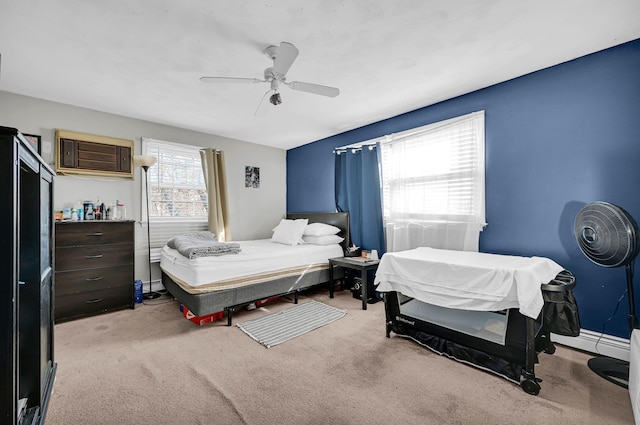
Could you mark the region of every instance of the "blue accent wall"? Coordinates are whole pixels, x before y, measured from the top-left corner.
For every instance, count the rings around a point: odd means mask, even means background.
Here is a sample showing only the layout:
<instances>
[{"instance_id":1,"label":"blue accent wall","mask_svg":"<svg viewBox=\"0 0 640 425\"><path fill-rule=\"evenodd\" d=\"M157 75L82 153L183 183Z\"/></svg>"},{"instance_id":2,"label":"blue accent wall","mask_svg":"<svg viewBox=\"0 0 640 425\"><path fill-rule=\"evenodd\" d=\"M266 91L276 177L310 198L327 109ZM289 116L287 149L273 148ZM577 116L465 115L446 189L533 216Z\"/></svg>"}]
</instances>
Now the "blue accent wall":
<instances>
[{"instance_id":1,"label":"blue accent wall","mask_svg":"<svg viewBox=\"0 0 640 425\"><path fill-rule=\"evenodd\" d=\"M617 304L626 289L625 268L604 268L593 263L582 254L573 236L573 222L579 209L593 201L606 201L621 206L640 222L640 39L452 99L290 150L287 154L287 211L292 212L335 211L333 148L428 124L479 110L485 110L486 159L486 213L488 225L480 236L480 248L482 252L549 257L571 272L577 277L576 294L583 328L625 338L629 337L627 297Z\"/></svg>"}]
</instances>

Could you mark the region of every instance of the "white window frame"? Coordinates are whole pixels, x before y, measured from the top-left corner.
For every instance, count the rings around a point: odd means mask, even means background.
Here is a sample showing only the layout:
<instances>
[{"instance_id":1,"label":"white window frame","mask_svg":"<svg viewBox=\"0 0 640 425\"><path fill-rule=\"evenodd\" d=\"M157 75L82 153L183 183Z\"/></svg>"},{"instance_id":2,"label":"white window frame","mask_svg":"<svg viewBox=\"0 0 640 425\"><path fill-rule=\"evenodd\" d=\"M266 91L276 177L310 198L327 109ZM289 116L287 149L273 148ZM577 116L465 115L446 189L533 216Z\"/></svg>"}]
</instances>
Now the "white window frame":
<instances>
[{"instance_id":1,"label":"white window frame","mask_svg":"<svg viewBox=\"0 0 640 425\"><path fill-rule=\"evenodd\" d=\"M437 248L472 251L479 251L479 234L487 224L485 212L485 115L483 110L472 113L363 142L336 148L334 152L350 149L360 149L369 145L378 145L380 158L381 184L383 216L385 226L386 246L388 252L405 250L425 246ZM408 190L405 198L422 194L419 189L431 181L432 189L440 185L440 194L447 193L448 200L461 201L460 193L471 193L473 197L471 207L461 208L462 203L458 203L458 211L453 212L449 211L440 212L420 210L410 203L403 208L398 208L392 213L390 202L391 180L395 179L417 184L419 190L411 194ZM425 165L418 162L423 159L437 158L437 149L431 154L416 150L409 156L395 158L399 163L396 169L403 172L395 173L388 168L390 155L385 153L385 149L396 144L421 138L429 139L432 135L445 154L441 165L437 160L425 161ZM434 171L447 163L468 169L456 173L472 182L470 187L466 187L461 191L446 184L450 173L445 172L438 176ZM423 168L433 172L422 175L411 172L413 170ZM457 149L445 149L448 143L457 144ZM451 158L459 158L465 161L447 161ZM474 163L470 168L465 163ZM470 134L471 140L457 140L468 138ZM463 152L460 157L455 151ZM434 196L427 199L437 198L438 192ZM408 172L402 177L404 170ZM453 192L453 198L448 197Z\"/></svg>"},{"instance_id":2,"label":"white window frame","mask_svg":"<svg viewBox=\"0 0 640 425\"><path fill-rule=\"evenodd\" d=\"M386 224L392 214L396 219L418 223L464 223L477 224L481 228L485 226L485 148L484 125L484 110L472 113L387 136L380 140L382 161L381 168L381 179L383 199L383 215ZM385 154L385 149L395 144L410 143L422 138L424 145L439 142L444 129L454 127L464 122L469 123L471 119L475 128L472 141L471 136L464 139L451 141L459 144L457 152L446 152L451 154L461 153L459 148L476 150L472 153L473 165L461 170L454 171L448 170L440 174L433 174L413 175L401 181L396 181L389 178L384 171L389 169L388 160ZM472 193L473 199L471 203L473 211L469 213L457 214L451 212L441 213L431 213L419 211L408 213L391 212L390 193L394 184L405 184L408 179L417 184L426 185L430 182L445 181L459 181L466 186L467 193Z\"/></svg>"},{"instance_id":3,"label":"white window frame","mask_svg":"<svg viewBox=\"0 0 640 425\"><path fill-rule=\"evenodd\" d=\"M202 216L188 217L166 216L153 216L153 208L150 208L150 215L149 220L151 239L152 261L159 261L159 252L161 247L172 237L176 235L203 230L207 230L208 224L208 218L206 215ZM162 164L162 155L158 155L158 149L164 147L171 151L182 152L192 154L201 173L200 151L202 147L148 138L142 138L142 155L152 155L158 157L158 162L149 169L149 204L152 205L153 200L152 195L154 187L158 187L157 180L154 178ZM146 204L141 208L142 216L146 218ZM201 188L206 192L206 187L204 187L204 178L203 176ZM143 204L144 202L144 180L142 184Z\"/></svg>"}]
</instances>

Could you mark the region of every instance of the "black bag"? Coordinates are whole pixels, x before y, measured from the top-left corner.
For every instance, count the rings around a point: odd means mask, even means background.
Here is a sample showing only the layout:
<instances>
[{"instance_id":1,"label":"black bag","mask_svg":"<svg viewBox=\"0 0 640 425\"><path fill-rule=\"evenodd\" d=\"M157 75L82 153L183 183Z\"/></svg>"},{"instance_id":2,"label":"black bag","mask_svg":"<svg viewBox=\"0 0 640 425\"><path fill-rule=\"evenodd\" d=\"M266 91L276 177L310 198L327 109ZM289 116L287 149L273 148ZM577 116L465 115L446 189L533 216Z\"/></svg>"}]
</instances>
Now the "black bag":
<instances>
[{"instance_id":1,"label":"black bag","mask_svg":"<svg viewBox=\"0 0 640 425\"><path fill-rule=\"evenodd\" d=\"M559 278L543 286L550 290L543 290L544 305L542 311L543 326L546 330L559 335L575 337L579 336L581 326L579 317L578 306L571 289L564 290L565 282L564 276L559 275ZM574 278L565 271L570 276L572 280Z\"/></svg>"}]
</instances>

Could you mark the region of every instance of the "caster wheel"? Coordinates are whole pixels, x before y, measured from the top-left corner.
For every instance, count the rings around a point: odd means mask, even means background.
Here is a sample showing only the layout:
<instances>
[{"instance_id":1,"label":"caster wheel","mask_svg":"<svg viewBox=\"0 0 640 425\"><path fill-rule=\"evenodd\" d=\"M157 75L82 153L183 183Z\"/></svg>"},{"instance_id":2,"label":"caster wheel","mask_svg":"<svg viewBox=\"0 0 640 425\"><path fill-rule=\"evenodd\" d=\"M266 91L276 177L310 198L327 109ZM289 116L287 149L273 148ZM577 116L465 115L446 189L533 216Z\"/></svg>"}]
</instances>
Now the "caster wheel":
<instances>
[{"instance_id":1,"label":"caster wheel","mask_svg":"<svg viewBox=\"0 0 640 425\"><path fill-rule=\"evenodd\" d=\"M528 394L537 395L539 394L541 388L539 384L536 380L532 379L526 379L520 383L521 388Z\"/></svg>"},{"instance_id":2,"label":"caster wheel","mask_svg":"<svg viewBox=\"0 0 640 425\"><path fill-rule=\"evenodd\" d=\"M550 354L554 354L556 350L556 346L550 343L546 348L544 351L545 353Z\"/></svg>"}]
</instances>

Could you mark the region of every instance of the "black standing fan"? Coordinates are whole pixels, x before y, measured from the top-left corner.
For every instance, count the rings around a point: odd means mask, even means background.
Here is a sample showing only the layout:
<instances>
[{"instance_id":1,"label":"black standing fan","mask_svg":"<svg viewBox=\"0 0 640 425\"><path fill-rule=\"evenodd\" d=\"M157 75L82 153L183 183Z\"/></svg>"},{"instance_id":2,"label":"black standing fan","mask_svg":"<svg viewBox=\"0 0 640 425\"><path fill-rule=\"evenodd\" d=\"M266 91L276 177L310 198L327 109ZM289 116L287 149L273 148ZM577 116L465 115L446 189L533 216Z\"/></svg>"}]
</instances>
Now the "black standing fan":
<instances>
[{"instance_id":1,"label":"black standing fan","mask_svg":"<svg viewBox=\"0 0 640 425\"><path fill-rule=\"evenodd\" d=\"M574 223L574 232L580 248L585 255L593 262L604 267L616 267L625 266L627 281L627 293L629 305L628 323L631 331L639 327L635 314L633 284L633 267L632 263L638 253L639 245L639 236L638 227L632 216L622 208L606 202L599 201L588 204L579 211ZM629 363L613 358L601 356L588 360L589 368L602 377L620 386L628 388L629 368Z\"/></svg>"}]
</instances>

